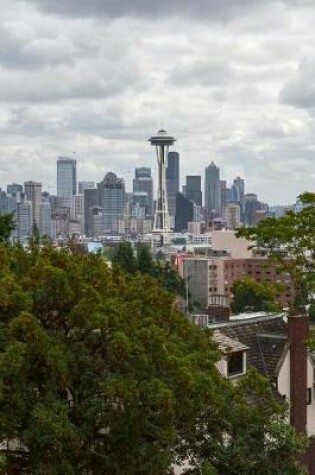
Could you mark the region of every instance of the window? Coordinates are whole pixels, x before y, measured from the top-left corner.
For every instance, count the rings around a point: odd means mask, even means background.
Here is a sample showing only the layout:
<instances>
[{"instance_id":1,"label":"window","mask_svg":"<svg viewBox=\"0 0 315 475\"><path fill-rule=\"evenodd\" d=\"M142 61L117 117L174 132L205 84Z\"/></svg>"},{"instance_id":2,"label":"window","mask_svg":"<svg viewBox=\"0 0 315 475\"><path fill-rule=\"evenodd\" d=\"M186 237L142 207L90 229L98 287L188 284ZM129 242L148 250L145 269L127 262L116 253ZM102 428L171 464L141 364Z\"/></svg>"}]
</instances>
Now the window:
<instances>
[{"instance_id":1,"label":"window","mask_svg":"<svg viewBox=\"0 0 315 475\"><path fill-rule=\"evenodd\" d=\"M237 352L231 353L228 355L227 366L227 372L228 376L233 376L237 375L242 374L244 373L243 356L243 352L241 351L242 352Z\"/></svg>"},{"instance_id":2,"label":"window","mask_svg":"<svg viewBox=\"0 0 315 475\"><path fill-rule=\"evenodd\" d=\"M306 397L306 404L309 405L312 403L312 390L311 388L307 388Z\"/></svg>"}]
</instances>

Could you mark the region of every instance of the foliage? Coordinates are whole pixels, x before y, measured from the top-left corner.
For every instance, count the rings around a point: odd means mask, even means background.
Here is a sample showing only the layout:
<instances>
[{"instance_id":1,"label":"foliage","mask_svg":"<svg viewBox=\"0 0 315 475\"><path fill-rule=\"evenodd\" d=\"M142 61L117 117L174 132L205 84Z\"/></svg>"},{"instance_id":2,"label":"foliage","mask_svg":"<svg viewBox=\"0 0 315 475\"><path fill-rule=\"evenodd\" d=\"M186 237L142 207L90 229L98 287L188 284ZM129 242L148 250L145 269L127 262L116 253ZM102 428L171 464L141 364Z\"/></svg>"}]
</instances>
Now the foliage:
<instances>
[{"instance_id":1,"label":"foliage","mask_svg":"<svg viewBox=\"0 0 315 475\"><path fill-rule=\"evenodd\" d=\"M3 214L1 215L0 216L0 243L8 243L10 236L12 232L15 228L14 218L13 214Z\"/></svg>"},{"instance_id":2,"label":"foliage","mask_svg":"<svg viewBox=\"0 0 315 475\"><path fill-rule=\"evenodd\" d=\"M276 311L280 309L279 305L276 303L280 293L280 289L277 285L269 283L268 281L257 281L252 278L248 277L243 279L242 279L235 282L232 287L233 299L231 306L233 312L237 314L238 313L252 311Z\"/></svg>"},{"instance_id":3,"label":"foliage","mask_svg":"<svg viewBox=\"0 0 315 475\"><path fill-rule=\"evenodd\" d=\"M119 267L128 273L132 274L136 272L137 268L137 264L131 243L127 241L121 241L115 249L113 253L112 261L115 266Z\"/></svg>"},{"instance_id":4,"label":"foliage","mask_svg":"<svg viewBox=\"0 0 315 475\"><path fill-rule=\"evenodd\" d=\"M6 461L8 472L15 463L27 474L79 475L126 475L126 470L133 475L167 475L172 464L190 458L200 473L224 475L248 472L240 470L240 459L246 461L251 443L251 460L272 456L256 444L256 434L273 434L275 446L282 456L283 473L302 474L302 470L292 471L303 440L294 434L281 417L286 410L272 401L269 386L259 388L260 398L265 397L266 406L248 407L246 397L252 397L253 378L249 377L248 383L236 388L227 380L220 377L214 365L219 355L207 331L200 330L177 311L172 294L161 289L156 280L139 273L125 274L116 269L110 269L99 255L75 254L70 247L57 252L48 242L44 245L33 241L31 250L26 251L21 247L0 247L0 441L6 440L21 444L20 458L10 450ZM274 416L279 419L279 432L271 432L269 425ZM233 435L235 442L227 447L225 442ZM227 456L230 472L222 464Z\"/></svg>"},{"instance_id":5,"label":"foliage","mask_svg":"<svg viewBox=\"0 0 315 475\"><path fill-rule=\"evenodd\" d=\"M285 407L274 399L270 386L264 377L252 369L233 390L230 400L230 405L225 408L230 413L225 415L223 423L224 429L220 437L215 438L201 436L200 451L202 459L207 459L210 466L215 468L215 473L227 475L283 475L299 475L307 473L296 460L296 453L292 456L292 445L296 448L298 453L303 454L307 445L306 438L298 436L292 427L285 424L286 414ZM209 431L209 423L214 423L208 416L203 430ZM201 469L192 473L204 475Z\"/></svg>"},{"instance_id":6,"label":"foliage","mask_svg":"<svg viewBox=\"0 0 315 475\"><path fill-rule=\"evenodd\" d=\"M153 259L149 246L144 243L137 243L137 256L135 259L132 246L130 242L122 241L115 250L112 261L115 266L128 273L133 274L137 272L144 275L148 275L156 279L163 288L170 292L183 296L185 295L184 281L181 278L176 270L169 263Z\"/></svg>"},{"instance_id":7,"label":"foliage","mask_svg":"<svg viewBox=\"0 0 315 475\"><path fill-rule=\"evenodd\" d=\"M276 260L280 265L281 270L288 272L295 289L296 295L295 307L305 306L315 290L315 193L304 193L299 197L303 207L301 211L296 213L290 210L283 217L277 218L268 218L259 223L256 228L242 228L238 230L237 234L250 240L257 246L266 250L272 259Z\"/></svg>"}]
</instances>

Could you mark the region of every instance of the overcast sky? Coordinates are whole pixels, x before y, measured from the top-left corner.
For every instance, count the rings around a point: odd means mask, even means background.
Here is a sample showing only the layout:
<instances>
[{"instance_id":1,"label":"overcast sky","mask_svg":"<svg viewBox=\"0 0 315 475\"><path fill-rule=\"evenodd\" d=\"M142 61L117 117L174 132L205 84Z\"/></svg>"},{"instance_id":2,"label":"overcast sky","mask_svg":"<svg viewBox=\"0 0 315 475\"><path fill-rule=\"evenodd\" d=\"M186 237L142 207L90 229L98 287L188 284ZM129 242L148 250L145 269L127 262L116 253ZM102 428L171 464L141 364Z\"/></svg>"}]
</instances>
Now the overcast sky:
<instances>
[{"instance_id":1,"label":"overcast sky","mask_svg":"<svg viewBox=\"0 0 315 475\"><path fill-rule=\"evenodd\" d=\"M116 171L130 184L135 166L156 166L154 154L147 140L162 125L177 138L176 149L181 155L181 182L187 174L204 174L205 167L213 160L221 169L221 177L229 182L238 174L246 178L246 192L257 192L261 200L274 204L293 202L298 194L306 190L315 190L315 1L305 0L28 0L0 0L0 188L11 182L23 182L30 179L41 181L46 189L54 191L56 178L56 159L59 154L78 157L78 179L100 181L107 171Z\"/></svg>"}]
</instances>

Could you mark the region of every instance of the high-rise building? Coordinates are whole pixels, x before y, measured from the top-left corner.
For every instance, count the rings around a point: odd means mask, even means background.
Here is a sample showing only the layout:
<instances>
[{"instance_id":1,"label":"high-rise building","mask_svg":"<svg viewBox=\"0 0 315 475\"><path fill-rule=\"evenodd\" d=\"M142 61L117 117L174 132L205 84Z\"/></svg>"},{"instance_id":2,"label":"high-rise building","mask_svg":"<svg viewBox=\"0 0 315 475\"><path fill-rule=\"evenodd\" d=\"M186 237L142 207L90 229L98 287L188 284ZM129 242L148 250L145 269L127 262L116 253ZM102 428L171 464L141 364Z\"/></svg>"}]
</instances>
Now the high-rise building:
<instances>
[{"instance_id":1,"label":"high-rise building","mask_svg":"<svg viewBox=\"0 0 315 475\"><path fill-rule=\"evenodd\" d=\"M190 176L186 176L185 193L184 193L186 197L187 198L192 201L198 206L202 206L202 199L201 180L201 176L197 175L188 175Z\"/></svg>"},{"instance_id":2,"label":"high-rise building","mask_svg":"<svg viewBox=\"0 0 315 475\"><path fill-rule=\"evenodd\" d=\"M83 193L84 213L84 232L86 236L91 237L93 236L96 229L94 221L94 216L100 216L100 205L99 190L95 188L95 189L86 188Z\"/></svg>"},{"instance_id":3,"label":"high-rise building","mask_svg":"<svg viewBox=\"0 0 315 475\"><path fill-rule=\"evenodd\" d=\"M153 180L151 176L151 168L145 167L135 168L135 177L133 180L133 194L140 193L147 193L147 215L153 215Z\"/></svg>"},{"instance_id":4,"label":"high-rise building","mask_svg":"<svg viewBox=\"0 0 315 475\"><path fill-rule=\"evenodd\" d=\"M166 171L166 183L168 203L169 213L171 219L171 223L174 223L176 211L176 196L179 191L180 175L180 157L178 152L173 151L168 153L168 157Z\"/></svg>"},{"instance_id":5,"label":"high-rise building","mask_svg":"<svg viewBox=\"0 0 315 475\"><path fill-rule=\"evenodd\" d=\"M41 236L44 236L51 237L51 206L48 200L40 204L39 226L39 232Z\"/></svg>"},{"instance_id":6,"label":"high-rise building","mask_svg":"<svg viewBox=\"0 0 315 475\"><path fill-rule=\"evenodd\" d=\"M224 216L226 206L228 201L227 198L227 184L226 180L220 180L220 190L221 208L221 215Z\"/></svg>"},{"instance_id":7,"label":"high-rise building","mask_svg":"<svg viewBox=\"0 0 315 475\"><path fill-rule=\"evenodd\" d=\"M12 195L14 195L18 193L22 193L23 191L23 186L21 184L13 183L7 185L7 194Z\"/></svg>"},{"instance_id":8,"label":"high-rise building","mask_svg":"<svg viewBox=\"0 0 315 475\"><path fill-rule=\"evenodd\" d=\"M39 229L40 206L42 199L42 184L33 181L29 181L24 183L25 195L27 201L31 203L32 209L32 221L33 225L37 226Z\"/></svg>"},{"instance_id":9,"label":"high-rise building","mask_svg":"<svg viewBox=\"0 0 315 475\"><path fill-rule=\"evenodd\" d=\"M116 232L118 220L123 217L126 203L126 199L125 184L123 179L118 177L115 173L109 171L105 176L102 182L98 184L98 186L100 197L100 204L103 221L103 233L111 233Z\"/></svg>"},{"instance_id":10,"label":"high-rise building","mask_svg":"<svg viewBox=\"0 0 315 475\"><path fill-rule=\"evenodd\" d=\"M74 196L76 193L76 160L71 158L65 157L58 157L57 164L57 196Z\"/></svg>"},{"instance_id":11,"label":"high-rise building","mask_svg":"<svg viewBox=\"0 0 315 475\"><path fill-rule=\"evenodd\" d=\"M16 222L17 230L16 235L19 241L23 241L30 237L32 233L33 222L32 211L32 206L31 202L23 201L17 204Z\"/></svg>"},{"instance_id":12,"label":"high-rise building","mask_svg":"<svg viewBox=\"0 0 315 475\"><path fill-rule=\"evenodd\" d=\"M95 183L92 181L82 181L78 183L78 193L79 195L83 195L85 189L94 189L95 187Z\"/></svg>"},{"instance_id":13,"label":"high-rise building","mask_svg":"<svg viewBox=\"0 0 315 475\"><path fill-rule=\"evenodd\" d=\"M197 207L195 203L183 195L182 193L178 192L176 199L176 204L175 227L175 232L179 232L188 231L188 223L194 221L194 208Z\"/></svg>"},{"instance_id":14,"label":"high-rise building","mask_svg":"<svg viewBox=\"0 0 315 475\"><path fill-rule=\"evenodd\" d=\"M239 203L231 203L233 202L226 204L225 213L225 220L227 229L231 229L231 230L239 228L241 224L240 205Z\"/></svg>"},{"instance_id":15,"label":"high-rise building","mask_svg":"<svg viewBox=\"0 0 315 475\"><path fill-rule=\"evenodd\" d=\"M220 168L215 165L213 160L210 165L205 169L205 207L207 214L208 220L221 214L221 200L220 177Z\"/></svg>"}]
</instances>

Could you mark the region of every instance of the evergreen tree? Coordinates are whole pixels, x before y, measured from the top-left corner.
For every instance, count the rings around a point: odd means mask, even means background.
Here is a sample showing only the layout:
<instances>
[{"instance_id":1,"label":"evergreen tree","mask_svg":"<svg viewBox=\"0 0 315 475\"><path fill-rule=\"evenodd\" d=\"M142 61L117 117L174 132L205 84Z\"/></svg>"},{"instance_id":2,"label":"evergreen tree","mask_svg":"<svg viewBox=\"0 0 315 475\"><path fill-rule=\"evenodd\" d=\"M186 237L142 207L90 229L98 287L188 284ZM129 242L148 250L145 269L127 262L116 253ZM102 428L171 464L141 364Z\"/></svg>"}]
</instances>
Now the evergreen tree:
<instances>
[{"instance_id":1,"label":"evergreen tree","mask_svg":"<svg viewBox=\"0 0 315 475\"><path fill-rule=\"evenodd\" d=\"M13 214L2 214L4 215L0 215L0 243L8 243L10 236L12 232L15 228L14 218Z\"/></svg>"},{"instance_id":2,"label":"evergreen tree","mask_svg":"<svg viewBox=\"0 0 315 475\"><path fill-rule=\"evenodd\" d=\"M131 243L127 241L121 241L115 249L113 253L112 261L114 265L120 267L123 271L131 274L135 273L137 268L137 264Z\"/></svg>"}]
</instances>

